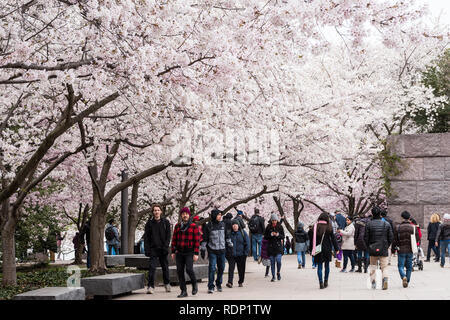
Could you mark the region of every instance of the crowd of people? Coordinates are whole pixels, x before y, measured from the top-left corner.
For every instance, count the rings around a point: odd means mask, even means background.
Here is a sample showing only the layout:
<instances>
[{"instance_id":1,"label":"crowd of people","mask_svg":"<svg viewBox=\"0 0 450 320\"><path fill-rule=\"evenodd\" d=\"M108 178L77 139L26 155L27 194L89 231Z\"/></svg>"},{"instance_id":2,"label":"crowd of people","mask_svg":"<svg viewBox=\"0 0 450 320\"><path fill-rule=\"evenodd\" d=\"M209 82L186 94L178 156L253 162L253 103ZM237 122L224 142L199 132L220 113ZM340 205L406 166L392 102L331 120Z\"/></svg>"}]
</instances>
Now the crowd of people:
<instances>
[{"instance_id":1,"label":"crowd of people","mask_svg":"<svg viewBox=\"0 0 450 320\"><path fill-rule=\"evenodd\" d=\"M341 268L340 272L350 272L369 273L372 288L376 289L376 270L380 268L382 276L382 290L388 289L388 267L391 263L392 256L397 255L397 264L399 275L405 288L409 285L414 264L420 266L422 234L420 227L408 211L401 212L402 221L396 224L388 217L386 209L375 206L362 217L346 217L340 212L330 213L322 212L316 221L306 231L303 223L299 222L292 239L286 236L282 225L283 221L274 212L266 225L257 207L246 225L243 218L243 212L236 208L237 213L234 218L230 212L223 216L219 209L212 209L208 223L198 223L204 219L192 214L186 206L180 210L180 219L172 231L170 223L163 215L163 208L156 203L152 208L152 216L145 225L144 242L144 251L149 260L149 268L147 293L151 294L155 292L155 272L159 262L162 270L164 286L167 292L171 291L169 276L169 255L176 265L178 278L181 291L179 298L188 296L185 273L189 276L192 286L192 296L198 293L197 281L193 265L199 258L208 259L208 293L221 292L226 260L228 264L228 277L225 285L229 288L233 288L235 267L238 272L238 286L242 287L244 283L247 257L252 255L252 259L265 267L265 277L271 277L272 282L281 280L282 256L293 252L297 253L298 269L304 269L306 265L306 254L312 255L312 268L316 269L320 289L327 289L330 272L330 264L334 257L336 267ZM433 251L435 260L444 268L446 251L450 253L450 214L445 214L442 222L439 214L435 213L431 217L427 229L428 248L425 262L429 262ZM114 220L109 220L105 233L109 254L119 251L119 239Z\"/></svg>"}]
</instances>

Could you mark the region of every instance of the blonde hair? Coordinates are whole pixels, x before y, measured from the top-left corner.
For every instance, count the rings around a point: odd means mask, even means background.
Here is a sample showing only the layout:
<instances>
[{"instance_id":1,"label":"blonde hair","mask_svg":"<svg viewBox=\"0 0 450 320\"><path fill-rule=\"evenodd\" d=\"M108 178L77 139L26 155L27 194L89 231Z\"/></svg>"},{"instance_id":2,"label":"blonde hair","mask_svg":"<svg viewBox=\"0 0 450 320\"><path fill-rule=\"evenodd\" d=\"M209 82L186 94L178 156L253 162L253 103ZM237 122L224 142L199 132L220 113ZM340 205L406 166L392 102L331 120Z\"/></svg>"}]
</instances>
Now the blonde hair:
<instances>
[{"instance_id":1,"label":"blonde hair","mask_svg":"<svg viewBox=\"0 0 450 320\"><path fill-rule=\"evenodd\" d=\"M439 214L435 213L433 214L432 214L430 218L430 222L433 223L440 222L440 218Z\"/></svg>"}]
</instances>

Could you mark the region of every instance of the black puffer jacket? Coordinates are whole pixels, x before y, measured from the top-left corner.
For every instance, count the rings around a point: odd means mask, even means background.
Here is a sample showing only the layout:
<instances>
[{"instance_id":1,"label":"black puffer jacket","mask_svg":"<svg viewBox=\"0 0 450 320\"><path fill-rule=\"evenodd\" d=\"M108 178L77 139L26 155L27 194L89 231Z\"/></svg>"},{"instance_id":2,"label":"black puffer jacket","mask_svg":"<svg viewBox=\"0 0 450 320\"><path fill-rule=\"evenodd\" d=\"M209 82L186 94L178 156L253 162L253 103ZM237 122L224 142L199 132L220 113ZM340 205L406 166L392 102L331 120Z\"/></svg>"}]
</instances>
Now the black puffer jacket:
<instances>
[{"instance_id":1,"label":"black puffer jacket","mask_svg":"<svg viewBox=\"0 0 450 320\"><path fill-rule=\"evenodd\" d=\"M429 223L427 229L427 240L432 241L434 242L436 238L437 232L439 228L440 224L439 222L435 222L433 223Z\"/></svg>"},{"instance_id":2,"label":"black puffer jacket","mask_svg":"<svg viewBox=\"0 0 450 320\"><path fill-rule=\"evenodd\" d=\"M364 240L365 228L366 224L370 221L370 218L364 218L357 220L354 225L355 225L354 243L356 247L356 250L361 251L366 251L367 249L366 244Z\"/></svg>"},{"instance_id":3,"label":"black puffer jacket","mask_svg":"<svg viewBox=\"0 0 450 320\"><path fill-rule=\"evenodd\" d=\"M369 222L366 225L365 229L364 240L370 256L388 256L388 249L391 244L393 240L393 232L391 227L389 223L385 221L381 220L381 216L380 218L374 218ZM373 249L373 247L377 247L380 249L378 252Z\"/></svg>"},{"instance_id":4,"label":"black puffer jacket","mask_svg":"<svg viewBox=\"0 0 450 320\"><path fill-rule=\"evenodd\" d=\"M269 256L275 256L279 254L283 254L284 250L282 240L284 240L285 236L283 228L280 223L281 222L277 222L277 224L274 228L270 223L266 228L264 234L264 238L269 241L267 250ZM277 232L279 236L272 236L271 233L273 232Z\"/></svg>"},{"instance_id":5,"label":"black puffer jacket","mask_svg":"<svg viewBox=\"0 0 450 320\"><path fill-rule=\"evenodd\" d=\"M416 239L419 239L419 235L418 230L412 223L408 221L404 221L400 224L398 224L394 230L394 236L393 247L398 247L398 253L412 253L411 236L414 232Z\"/></svg>"},{"instance_id":6,"label":"black puffer jacket","mask_svg":"<svg viewBox=\"0 0 450 320\"><path fill-rule=\"evenodd\" d=\"M450 224L445 223L440 225L436 235L436 237L435 241L438 242L441 240L450 240Z\"/></svg>"}]
</instances>

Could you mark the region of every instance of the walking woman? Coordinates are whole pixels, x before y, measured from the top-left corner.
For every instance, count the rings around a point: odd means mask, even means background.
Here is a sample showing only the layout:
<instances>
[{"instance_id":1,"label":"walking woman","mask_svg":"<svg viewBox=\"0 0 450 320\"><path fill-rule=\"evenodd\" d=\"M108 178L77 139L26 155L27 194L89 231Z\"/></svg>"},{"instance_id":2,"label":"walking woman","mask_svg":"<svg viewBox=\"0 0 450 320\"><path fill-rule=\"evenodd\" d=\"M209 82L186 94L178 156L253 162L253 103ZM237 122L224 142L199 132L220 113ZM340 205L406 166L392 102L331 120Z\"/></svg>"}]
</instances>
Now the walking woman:
<instances>
[{"instance_id":1,"label":"walking woman","mask_svg":"<svg viewBox=\"0 0 450 320\"><path fill-rule=\"evenodd\" d=\"M430 262L430 257L431 251L432 249L435 255L434 261L439 263L440 259L439 246L435 247L435 241L436 235L440 225L440 216L435 213L431 215L430 219L430 223L428 224L427 231L428 248L427 251L426 262Z\"/></svg>"},{"instance_id":2,"label":"walking woman","mask_svg":"<svg viewBox=\"0 0 450 320\"><path fill-rule=\"evenodd\" d=\"M281 268L281 258L284 250L283 241L285 236L283 228L280 223L279 219L275 213L273 213L264 233L264 238L268 240L268 254L270 258L271 264L272 279L271 280L273 283L275 280L275 262L277 267L277 279L281 280L280 270Z\"/></svg>"},{"instance_id":3,"label":"walking woman","mask_svg":"<svg viewBox=\"0 0 450 320\"><path fill-rule=\"evenodd\" d=\"M350 217L346 217L346 226L344 230L337 229L342 236L342 248L344 257L344 261L343 268L340 272L347 272L346 267L347 269L348 259L350 259L351 263L351 270L348 272L354 272L355 270L354 249L355 251L354 236L355 229Z\"/></svg>"},{"instance_id":4,"label":"walking woman","mask_svg":"<svg viewBox=\"0 0 450 320\"><path fill-rule=\"evenodd\" d=\"M333 229L329 217L327 213L321 213L316 223L313 228L312 238L310 240L310 249L317 265L317 272L319 280L320 289L325 289L328 285L328 280L330 269L329 265L332 258L332 248L334 248L335 252L339 252L339 248L333 232ZM323 279L322 270L325 269L325 274Z\"/></svg>"}]
</instances>

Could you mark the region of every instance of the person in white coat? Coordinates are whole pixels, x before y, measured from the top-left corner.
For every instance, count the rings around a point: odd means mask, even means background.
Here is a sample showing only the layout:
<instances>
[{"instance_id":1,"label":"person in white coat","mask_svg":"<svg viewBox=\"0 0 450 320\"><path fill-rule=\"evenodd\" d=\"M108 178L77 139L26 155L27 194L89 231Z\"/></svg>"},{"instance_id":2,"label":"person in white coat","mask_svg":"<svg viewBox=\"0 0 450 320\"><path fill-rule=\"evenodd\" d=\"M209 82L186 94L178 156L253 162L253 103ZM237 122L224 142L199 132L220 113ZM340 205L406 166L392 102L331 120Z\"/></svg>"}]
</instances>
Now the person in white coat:
<instances>
[{"instance_id":1,"label":"person in white coat","mask_svg":"<svg viewBox=\"0 0 450 320\"><path fill-rule=\"evenodd\" d=\"M350 217L346 217L346 223L347 225L344 230L338 229L338 231L342 236L342 244L341 248L343 252L344 261L343 266L342 272L347 272L346 268L348 263L348 259L350 258L351 264L351 269L349 272L355 272L355 264L354 253L355 247L354 240L355 228Z\"/></svg>"}]
</instances>

